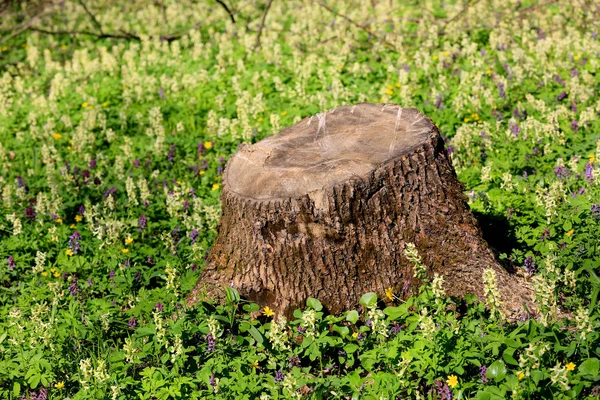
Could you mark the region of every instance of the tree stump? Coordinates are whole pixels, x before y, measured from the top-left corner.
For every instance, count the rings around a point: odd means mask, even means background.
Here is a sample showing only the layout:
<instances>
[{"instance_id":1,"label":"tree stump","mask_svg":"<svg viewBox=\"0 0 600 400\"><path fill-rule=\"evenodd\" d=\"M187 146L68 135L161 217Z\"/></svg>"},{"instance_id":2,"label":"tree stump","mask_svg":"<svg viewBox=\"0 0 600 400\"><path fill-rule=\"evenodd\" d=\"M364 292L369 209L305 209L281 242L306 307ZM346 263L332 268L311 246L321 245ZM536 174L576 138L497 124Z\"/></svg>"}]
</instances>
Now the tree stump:
<instances>
[{"instance_id":1,"label":"tree stump","mask_svg":"<svg viewBox=\"0 0 600 400\"><path fill-rule=\"evenodd\" d=\"M187 300L190 305L198 301L204 291L213 297L227 285L236 288L242 296L287 315L303 305L308 297L317 297L330 312L337 313L356 307L362 294L372 291L382 296L390 286L396 294L406 293L406 286L417 287L420 283L413 275L413 266L404 254L405 244L414 242L431 276L436 272L444 277L446 294L456 296L472 293L483 298L483 270L491 267L495 272L505 313L523 314L523 304L530 302L531 292L521 278L510 274L496 261L467 205L462 185L458 180L438 129L431 120L413 108L402 108L396 105L359 104L340 108L308 118L274 136L250 146L244 145L227 163L223 179L222 212L218 235L202 275Z\"/></svg>"}]
</instances>

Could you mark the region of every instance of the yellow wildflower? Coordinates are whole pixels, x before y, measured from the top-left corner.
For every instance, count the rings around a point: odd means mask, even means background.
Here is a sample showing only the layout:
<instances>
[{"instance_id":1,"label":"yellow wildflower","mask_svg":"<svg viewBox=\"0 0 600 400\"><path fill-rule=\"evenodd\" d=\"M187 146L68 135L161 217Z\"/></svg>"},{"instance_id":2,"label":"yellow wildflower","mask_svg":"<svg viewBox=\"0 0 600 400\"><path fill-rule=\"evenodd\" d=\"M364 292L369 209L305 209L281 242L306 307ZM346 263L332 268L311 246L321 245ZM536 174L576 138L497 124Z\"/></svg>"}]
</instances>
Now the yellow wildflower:
<instances>
[{"instance_id":1,"label":"yellow wildflower","mask_svg":"<svg viewBox=\"0 0 600 400\"><path fill-rule=\"evenodd\" d=\"M61 224L63 223L61 222L63 222L61 218L57 218L56 221L56 223Z\"/></svg>"},{"instance_id":2,"label":"yellow wildflower","mask_svg":"<svg viewBox=\"0 0 600 400\"><path fill-rule=\"evenodd\" d=\"M358 338L358 332L354 332L352 335L353 338L356 339Z\"/></svg>"},{"instance_id":3,"label":"yellow wildflower","mask_svg":"<svg viewBox=\"0 0 600 400\"><path fill-rule=\"evenodd\" d=\"M390 300L393 300L393 290L390 286L389 288L387 288L385 292L385 296Z\"/></svg>"},{"instance_id":4,"label":"yellow wildflower","mask_svg":"<svg viewBox=\"0 0 600 400\"><path fill-rule=\"evenodd\" d=\"M82 102L82 108L87 108L88 106L88 102L84 102L83 104Z\"/></svg>"},{"instance_id":5,"label":"yellow wildflower","mask_svg":"<svg viewBox=\"0 0 600 400\"><path fill-rule=\"evenodd\" d=\"M77 222L81 222L83 218L81 215L76 215L75 217L75 221Z\"/></svg>"},{"instance_id":6,"label":"yellow wildflower","mask_svg":"<svg viewBox=\"0 0 600 400\"><path fill-rule=\"evenodd\" d=\"M60 275L60 273L58 272L54 272L53 276L55 277L59 277Z\"/></svg>"},{"instance_id":7,"label":"yellow wildflower","mask_svg":"<svg viewBox=\"0 0 600 400\"><path fill-rule=\"evenodd\" d=\"M434 55L433 58L434 61L437 61L439 57L437 56L439 55Z\"/></svg>"},{"instance_id":8,"label":"yellow wildflower","mask_svg":"<svg viewBox=\"0 0 600 400\"><path fill-rule=\"evenodd\" d=\"M263 309L263 314L269 317L274 315L275 314L274 311L267 306Z\"/></svg>"},{"instance_id":9,"label":"yellow wildflower","mask_svg":"<svg viewBox=\"0 0 600 400\"><path fill-rule=\"evenodd\" d=\"M487 75L492 75L492 73L491 69L487 69L486 72Z\"/></svg>"},{"instance_id":10,"label":"yellow wildflower","mask_svg":"<svg viewBox=\"0 0 600 400\"><path fill-rule=\"evenodd\" d=\"M259 368L258 361L259 360L255 360L254 362L249 365L256 369Z\"/></svg>"},{"instance_id":11,"label":"yellow wildflower","mask_svg":"<svg viewBox=\"0 0 600 400\"><path fill-rule=\"evenodd\" d=\"M478 121L479 119L479 115L476 113L474 113L470 116L472 117L474 121Z\"/></svg>"},{"instance_id":12,"label":"yellow wildflower","mask_svg":"<svg viewBox=\"0 0 600 400\"><path fill-rule=\"evenodd\" d=\"M220 187L220 185L216 183L214 185L213 183L212 190L213 191L215 191L219 189Z\"/></svg>"},{"instance_id":13,"label":"yellow wildflower","mask_svg":"<svg viewBox=\"0 0 600 400\"><path fill-rule=\"evenodd\" d=\"M467 117L464 119L464 122L470 122L471 119Z\"/></svg>"},{"instance_id":14,"label":"yellow wildflower","mask_svg":"<svg viewBox=\"0 0 600 400\"><path fill-rule=\"evenodd\" d=\"M55 140L57 140L61 139L62 135L58 133L54 133L53 136Z\"/></svg>"},{"instance_id":15,"label":"yellow wildflower","mask_svg":"<svg viewBox=\"0 0 600 400\"><path fill-rule=\"evenodd\" d=\"M205 173L204 169L203 171L202 169L199 173L200 175L204 175Z\"/></svg>"},{"instance_id":16,"label":"yellow wildflower","mask_svg":"<svg viewBox=\"0 0 600 400\"><path fill-rule=\"evenodd\" d=\"M261 118L260 116L257 120L258 122L262 122L263 120L262 116Z\"/></svg>"},{"instance_id":17,"label":"yellow wildflower","mask_svg":"<svg viewBox=\"0 0 600 400\"><path fill-rule=\"evenodd\" d=\"M69 249L68 248L65 252L65 254L69 256L73 256L75 254Z\"/></svg>"},{"instance_id":18,"label":"yellow wildflower","mask_svg":"<svg viewBox=\"0 0 600 400\"><path fill-rule=\"evenodd\" d=\"M76 225L74 224L72 224L68 227L71 229L75 229L76 227Z\"/></svg>"},{"instance_id":19,"label":"yellow wildflower","mask_svg":"<svg viewBox=\"0 0 600 400\"><path fill-rule=\"evenodd\" d=\"M122 254L123 252L124 254L129 252L129 249L123 248L121 250Z\"/></svg>"},{"instance_id":20,"label":"yellow wildflower","mask_svg":"<svg viewBox=\"0 0 600 400\"><path fill-rule=\"evenodd\" d=\"M103 107L107 107L109 104L109 102L103 102L102 105Z\"/></svg>"},{"instance_id":21,"label":"yellow wildflower","mask_svg":"<svg viewBox=\"0 0 600 400\"><path fill-rule=\"evenodd\" d=\"M591 155L588 155L589 162L592 163L595 161L595 155L593 154L589 154Z\"/></svg>"},{"instance_id":22,"label":"yellow wildflower","mask_svg":"<svg viewBox=\"0 0 600 400\"><path fill-rule=\"evenodd\" d=\"M207 150L212 148L213 147L213 143L209 141L205 141L207 142L204 142L204 146Z\"/></svg>"},{"instance_id":23,"label":"yellow wildflower","mask_svg":"<svg viewBox=\"0 0 600 400\"><path fill-rule=\"evenodd\" d=\"M68 49L67 48L67 46L65 45L61 45L61 49L64 50Z\"/></svg>"},{"instance_id":24,"label":"yellow wildflower","mask_svg":"<svg viewBox=\"0 0 600 400\"><path fill-rule=\"evenodd\" d=\"M54 267L49 270L54 273L56 271L56 267L55 269Z\"/></svg>"},{"instance_id":25,"label":"yellow wildflower","mask_svg":"<svg viewBox=\"0 0 600 400\"><path fill-rule=\"evenodd\" d=\"M133 241L134 240L130 237L128 237L125 239L125 243L128 245L132 243Z\"/></svg>"},{"instance_id":26,"label":"yellow wildflower","mask_svg":"<svg viewBox=\"0 0 600 400\"><path fill-rule=\"evenodd\" d=\"M55 386L56 389L62 389L64 386L64 382L62 381L60 382L58 382Z\"/></svg>"},{"instance_id":27,"label":"yellow wildflower","mask_svg":"<svg viewBox=\"0 0 600 400\"><path fill-rule=\"evenodd\" d=\"M72 150L72 146L69 146L68 145L67 150L71 151L69 150Z\"/></svg>"},{"instance_id":28,"label":"yellow wildflower","mask_svg":"<svg viewBox=\"0 0 600 400\"><path fill-rule=\"evenodd\" d=\"M572 230L569 231L565 233L566 235L570 237L574 232L573 228Z\"/></svg>"},{"instance_id":29,"label":"yellow wildflower","mask_svg":"<svg viewBox=\"0 0 600 400\"><path fill-rule=\"evenodd\" d=\"M517 376L519 380L522 380L525 376L526 375L522 372L519 372Z\"/></svg>"},{"instance_id":30,"label":"yellow wildflower","mask_svg":"<svg viewBox=\"0 0 600 400\"><path fill-rule=\"evenodd\" d=\"M40 274L43 276L47 276L48 274L49 273L45 271Z\"/></svg>"},{"instance_id":31,"label":"yellow wildflower","mask_svg":"<svg viewBox=\"0 0 600 400\"><path fill-rule=\"evenodd\" d=\"M387 95L391 95L393 94L393 90L391 89L387 89L386 92Z\"/></svg>"},{"instance_id":32,"label":"yellow wildflower","mask_svg":"<svg viewBox=\"0 0 600 400\"><path fill-rule=\"evenodd\" d=\"M6 51L8 49L7 46L3 46L2 49L2 51Z\"/></svg>"},{"instance_id":33,"label":"yellow wildflower","mask_svg":"<svg viewBox=\"0 0 600 400\"><path fill-rule=\"evenodd\" d=\"M457 376L453 375L449 375L451 376L448 376L447 383L451 388L456 388L454 387L458 386L458 381Z\"/></svg>"},{"instance_id":34,"label":"yellow wildflower","mask_svg":"<svg viewBox=\"0 0 600 400\"><path fill-rule=\"evenodd\" d=\"M395 86L398 88L402 87L401 86L401 84L399 81L398 84L397 82Z\"/></svg>"},{"instance_id":35,"label":"yellow wildflower","mask_svg":"<svg viewBox=\"0 0 600 400\"><path fill-rule=\"evenodd\" d=\"M577 365L572 362L571 362L567 364L566 365L566 370L569 371L573 371Z\"/></svg>"},{"instance_id":36,"label":"yellow wildflower","mask_svg":"<svg viewBox=\"0 0 600 400\"><path fill-rule=\"evenodd\" d=\"M281 112L282 117L283 116L287 115L287 111L282 111L284 112Z\"/></svg>"}]
</instances>

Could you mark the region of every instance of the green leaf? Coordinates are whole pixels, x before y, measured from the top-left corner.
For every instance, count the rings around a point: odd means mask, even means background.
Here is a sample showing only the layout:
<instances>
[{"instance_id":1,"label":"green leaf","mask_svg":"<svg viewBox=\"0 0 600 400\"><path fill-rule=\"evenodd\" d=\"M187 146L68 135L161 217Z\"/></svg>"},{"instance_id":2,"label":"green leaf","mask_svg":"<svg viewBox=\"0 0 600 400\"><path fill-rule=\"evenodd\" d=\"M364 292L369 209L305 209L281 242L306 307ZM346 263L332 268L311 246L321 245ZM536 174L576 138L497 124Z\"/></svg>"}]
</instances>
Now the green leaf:
<instances>
[{"instance_id":1,"label":"green leaf","mask_svg":"<svg viewBox=\"0 0 600 400\"><path fill-rule=\"evenodd\" d=\"M487 369L486 374L487 378L496 380L494 382L499 382L504 379L507 373L507 369L505 363L500 360L493 362Z\"/></svg>"},{"instance_id":2,"label":"green leaf","mask_svg":"<svg viewBox=\"0 0 600 400\"><path fill-rule=\"evenodd\" d=\"M226 290L226 295L228 303L236 303L240 301L240 295L238 291L235 288L231 287L227 287Z\"/></svg>"},{"instance_id":3,"label":"green leaf","mask_svg":"<svg viewBox=\"0 0 600 400\"><path fill-rule=\"evenodd\" d=\"M594 379L598 377L600 366L600 361L596 358L590 358L581 363L578 369L580 374L590 378Z\"/></svg>"},{"instance_id":4,"label":"green leaf","mask_svg":"<svg viewBox=\"0 0 600 400\"><path fill-rule=\"evenodd\" d=\"M248 303L250 304L246 304L242 307L244 311L250 313L258 311L261 308L255 303Z\"/></svg>"},{"instance_id":5,"label":"green leaf","mask_svg":"<svg viewBox=\"0 0 600 400\"><path fill-rule=\"evenodd\" d=\"M365 294L360 298L360 304L368 308L373 307L376 305L377 301L377 294L373 292L369 292Z\"/></svg>"},{"instance_id":6,"label":"green leaf","mask_svg":"<svg viewBox=\"0 0 600 400\"><path fill-rule=\"evenodd\" d=\"M251 326L248 331L251 335L257 342L260 346L262 346L264 341L264 338L262 334L253 326Z\"/></svg>"},{"instance_id":7,"label":"green leaf","mask_svg":"<svg viewBox=\"0 0 600 400\"><path fill-rule=\"evenodd\" d=\"M359 315L357 311L355 310L351 310L350 312L349 310L346 316L346 321L348 321L354 324L358 321L359 317Z\"/></svg>"},{"instance_id":8,"label":"green leaf","mask_svg":"<svg viewBox=\"0 0 600 400\"><path fill-rule=\"evenodd\" d=\"M14 382L13 387L13 396L16 398L18 398L20 394L21 388L21 386L19 382Z\"/></svg>"},{"instance_id":9,"label":"green leaf","mask_svg":"<svg viewBox=\"0 0 600 400\"><path fill-rule=\"evenodd\" d=\"M316 311L321 311L323 307L320 301L314 298L310 297L306 300L306 305Z\"/></svg>"},{"instance_id":10,"label":"green leaf","mask_svg":"<svg viewBox=\"0 0 600 400\"><path fill-rule=\"evenodd\" d=\"M514 348L508 347L510 348L505 349L502 355L503 360L508 364L513 365L519 365L515 358L514 357L514 353L516 349Z\"/></svg>"},{"instance_id":11,"label":"green leaf","mask_svg":"<svg viewBox=\"0 0 600 400\"><path fill-rule=\"evenodd\" d=\"M353 343L348 343L350 344L345 345L343 349L348 354L354 353L357 349L358 351L358 345L357 345Z\"/></svg>"}]
</instances>

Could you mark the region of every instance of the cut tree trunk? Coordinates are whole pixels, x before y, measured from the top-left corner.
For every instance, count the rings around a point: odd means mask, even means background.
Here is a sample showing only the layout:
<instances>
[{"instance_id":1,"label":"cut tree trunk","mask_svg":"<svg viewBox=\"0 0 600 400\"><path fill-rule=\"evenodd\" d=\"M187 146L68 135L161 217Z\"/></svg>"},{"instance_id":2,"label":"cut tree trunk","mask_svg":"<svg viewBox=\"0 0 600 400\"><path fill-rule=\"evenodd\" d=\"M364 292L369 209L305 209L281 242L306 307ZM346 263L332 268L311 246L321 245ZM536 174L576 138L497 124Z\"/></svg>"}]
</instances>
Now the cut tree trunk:
<instances>
[{"instance_id":1,"label":"cut tree trunk","mask_svg":"<svg viewBox=\"0 0 600 400\"><path fill-rule=\"evenodd\" d=\"M393 288L395 295L406 295L421 283L413 275L413 266L403 253L407 243L414 243L431 275L438 273L445 278L444 289L448 295L461 296L470 293L483 297L483 271L488 267L494 269L505 313L515 315L524 314L523 305L531 306L531 291L522 279L509 273L496 261L467 205L462 185L458 180L438 129L432 121L415 109L392 105L361 104L340 108L308 118L272 137L242 148L228 162L223 179L222 212L218 235L202 275L187 300L191 306L205 294L215 297L227 286L235 287L242 296L287 315L303 305L308 296L318 298L330 312L337 313L357 307L361 294L375 292L382 296L387 288Z\"/></svg>"}]
</instances>

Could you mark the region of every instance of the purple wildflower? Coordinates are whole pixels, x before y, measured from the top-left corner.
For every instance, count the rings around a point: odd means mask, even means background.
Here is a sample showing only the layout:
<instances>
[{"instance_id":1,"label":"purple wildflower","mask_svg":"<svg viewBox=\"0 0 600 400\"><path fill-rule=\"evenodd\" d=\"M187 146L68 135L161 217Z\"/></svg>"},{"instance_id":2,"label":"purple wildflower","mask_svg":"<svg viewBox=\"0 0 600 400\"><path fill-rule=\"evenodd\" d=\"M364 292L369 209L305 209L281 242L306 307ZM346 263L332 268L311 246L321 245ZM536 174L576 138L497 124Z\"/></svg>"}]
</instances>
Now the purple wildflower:
<instances>
[{"instance_id":1,"label":"purple wildflower","mask_svg":"<svg viewBox=\"0 0 600 400\"><path fill-rule=\"evenodd\" d=\"M92 277L91 279L90 277L87 281L88 287L92 287L93 283Z\"/></svg>"},{"instance_id":2,"label":"purple wildflower","mask_svg":"<svg viewBox=\"0 0 600 400\"><path fill-rule=\"evenodd\" d=\"M591 212L596 219L600 219L600 204L592 204L591 211Z\"/></svg>"},{"instance_id":3,"label":"purple wildflower","mask_svg":"<svg viewBox=\"0 0 600 400\"><path fill-rule=\"evenodd\" d=\"M558 101L562 101L563 100L567 97L567 93L564 91L560 93L557 98Z\"/></svg>"},{"instance_id":4,"label":"purple wildflower","mask_svg":"<svg viewBox=\"0 0 600 400\"><path fill-rule=\"evenodd\" d=\"M128 321L128 325L129 329L135 329L137 322L134 316L132 316Z\"/></svg>"},{"instance_id":5,"label":"purple wildflower","mask_svg":"<svg viewBox=\"0 0 600 400\"><path fill-rule=\"evenodd\" d=\"M37 395L37 400L47 400L47 391L46 389L42 387L39 392L38 397Z\"/></svg>"},{"instance_id":6,"label":"purple wildflower","mask_svg":"<svg viewBox=\"0 0 600 400\"><path fill-rule=\"evenodd\" d=\"M499 94L499 95L502 99L506 99L506 95L504 85L502 82L499 82L497 86L498 86Z\"/></svg>"},{"instance_id":7,"label":"purple wildflower","mask_svg":"<svg viewBox=\"0 0 600 400\"><path fill-rule=\"evenodd\" d=\"M402 331L402 327L399 325L395 321L390 329L390 333L393 334L397 334Z\"/></svg>"},{"instance_id":8,"label":"purple wildflower","mask_svg":"<svg viewBox=\"0 0 600 400\"><path fill-rule=\"evenodd\" d=\"M556 82L562 86L565 86L566 85L564 80L558 75L555 75L554 78Z\"/></svg>"},{"instance_id":9,"label":"purple wildflower","mask_svg":"<svg viewBox=\"0 0 600 400\"><path fill-rule=\"evenodd\" d=\"M559 179L563 179L569 176L569 172L567 168L563 166L558 166L554 168L554 171L556 175Z\"/></svg>"},{"instance_id":10,"label":"purple wildflower","mask_svg":"<svg viewBox=\"0 0 600 400\"><path fill-rule=\"evenodd\" d=\"M291 356L293 357L288 357L289 367L291 369L294 367L299 367L300 365L300 359L296 356Z\"/></svg>"},{"instance_id":11,"label":"purple wildflower","mask_svg":"<svg viewBox=\"0 0 600 400\"><path fill-rule=\"evenodd\" d=\"M438 109L442 109L442 94L440 93L438 93L435 103L436 108Z\"/></svg>"},{"instance_id":12,"label":"purple wildflower","mask_svg":"<svg viewBox=\"0 0 600 400\"><path fill-rule=\"evenodd\" d=\"M527 257L524 261L524 266L526 270L529 275L533 275L536 271L536 266L533 257L529 256L531 257Z\"/></svg>"},{"instance_id":13,"label":"purple wildflower","mask_svg":"<svg viewBox=\"0 0 600 400\"><path fill-rule=\"evenodd\" d=\"M577 68L574 68L571 72L571 77L575 77L579 75L579 72Z\"/></svg>"},{"instance_id":14,"label":"purple wildflower","mask_svg":"<svg viewBox=\"0 0 600 400\"><path fill-rule=\"evenodd\" d=\"M27 186L24 180L21 176L17 176L16 179L18 188L22 188L27 189Z\"/></svg>"},{"instance_id":15,"label":"purple wildflower","mask_svg":"<svg viewBox=\"0 0 600 400\"><path fill-rule=\"evenodd\" d=\"M153 309L158 311L161 312L163 311L164 307L162 303L158 302Z\"/></svg>"},{"instance_id":16,"label":"purple wildflower","mask_svg":"<svg viewBox=\"0 0 600 400\"><path fill-rule=\"evenodd\" d=\"M116 192L117 188L116 186L112 186L104 192L103 197L105 201L108 197L109 196L113 196L113 200Z\"/></svg>"},{"instance_id":17,"label":"purple wildflower","mask_svg":"<svg viewBox=\"0 0 600 400\"><path fill-rule=\"evenodd\" d=\"M207 342L207 348L206 352L209 353L210 353L214 352L215 348L215 344L216 342L214 338L211 334L207 334L205 337L205 339Z\"/></svg>"},{"instance_id":18,"label":"purple wildflower","mask_svg":"<svg viewBox=\"0 0 600 400\"><path fill-rule=\"evenodd\" d=\"M198 236L198 231L195 229L194 228L190 234L190 239L192 244L196 243Z\"/></svg>"},{"instance_id":19,"label":"purple wildflower","mask_svg":"<svg viewBox=\"0 0 600 400\"><path fill-rule=\"evenodd\" d=\"M32 207L27 207L25 211L26 218L33 222L34 221L36 220L36 212L34 208Z\"/></svg>"},{"instance_id":20,"label":"purple wildflower","mask_svg":"<svg viewBox=\"0 0 600 400\"><path fill-rule=\"evenodd\" d=\"M487 367L484 365L480 367L480 375L482 383L487 383L491 380L490 379L486 377L486 375Z\"/></svg>"},{"instance_id":21,"label":"purple wildflower","mask_svg":"<svg viewBox=\"0 0 600 400\"><path fill-rule=\"evenodd\" d=\"M88 164L89 169L92 169L96 168L97 164L97 162L96 158L94 158L89 161L89 166Z\"/></svg>"},{"instance_id":22,"label":"purple wildflower","mask_svg":"<svg viewBox=\"0 0 600 400\"><path fill-rule=\"evenodd\" d=\"M544 230L540 239L540 241L542 241L546 240L550 238L550 232L548 228L546 227Z\"/></svg>"},{"instance_id":23,"label":"purple wildflower","mask_svg":"<svg viewBox=\"0 0 600 400\"><path fill-rule=\"evenodd\" d=\"M7 261L9 269L12 271L15 268L16 264L15 264L13 256L9 256Z\"/></svg>"},{"instance_id":24,"label":"purple wildflower","mask_svg":"<svg viewBox=\"0 0 600 400\"><path fill-rule=\"evenodd\" d=\"M512 124L511 128L511 132L512 132L514 136L518 136L520 132L521 131L519 125L515 123L516 124Z\"/></svg>"},{"instance_id":25,"label":"purple wildflower","mask_svg":"<svg viewBox=\"0 0 600 400\"><path fill-rule=\"evenodd\" d=\"M516 107L513 111L513 115L517 118L522 119L526 117L525 113L521 113L521 111L517 108Z\"/></svg>"},{"instance_id":26,"label":"purple wildflower","mask_svg":"<svg viewBox=\"0 0 600 400\"><path fill-rule=\"evenodd\" d=\"M146 216L142 214L139 218L138 223L138 231L140 232L146 229L147 225L147 220Z\"/></svg>"},{"instance_id":27,"label":"purple wildflower","mask_svg":"<svg viewBox=\"0 0 600 400\"><path fill-rule=\"evenodd\" d=\"M600 392L600 386L595 386L591 392L590 393L590 394L592 397L597 396Z\"/></svg>"},{"instance_id":28,"label":"purple wildflower","mask_svg":"<svg viewBox=\"0 0 600 400\"><path fill-rule=\"evenodd\" d=\"M167 99L166 98L166 96L163 88L161 87L159 87L158 92L159 97L163 100Z\"/></svg>"},{"instance_id":29,"label":"purple wildflower","mask_svg":"<svg viewBox=\"0 0 600 400\"><path fill-rule=\"evenodd\" d=\"M172 145L171 145L169 153L167 158L169 162L173 163L174 161L176 149L176 145L174 144Z\"/></svg>"},{"instance_id":30,"label":"purple wildflower","mask_svg":"<svg viewBox=\"0 0 600 400\"><path fill-rule=\"evenodd\" d=\"M223 168L220 164L217 168L217 175L219 176L221 175L223 171Z\"/></svg>"},{"instance_id":31,"label":"purple wildflower","mask_svg":"<svg viewBox=\"0 0 600 400\"><path fill-rule=\"evenodd\" d=\"M577 121L576 120L572 120L571 124L570 126L573 131L577 131L579 130L579 126Z\"/></svg>"},{"instance_id":32,"label":"purple wildflower","mask_svg":"<svg viewBox=\"0 0 600 400\"><path fill-rule=\"evenodd\" d=\"M113 282L114 282L115 272L116 271L112 270L109 273L109 279Z\"/></svg>"},{"instance_id":33,"label":"purple wildflower","mask_svg":"<svg viewBox=\"0 0 600 400\"><path fill-rule=\"evenodd\" d=\"M139 168L140 166L140 160L138 159L134 159L133 162L133 164L135 168Z\"/></svg>"},{"instance_id":34,"label":"purple wildflower","mask_svg":"<svg viewBox=\"0 0 600 400\"><path fill-rule=\"evenodd\" d=\"M77 287L77 275L73 273L71 285L69 287L69 292L71 296L76 296L79 291Z\"/></svg>"},{"instance_id":35,"label":"purple wildflower","mask_svg":"<svg viewBox=\"0 0 600 400\"><path fill-rule=\"evenodd\" d=\"M586 163L585 174L586 179L591 180L589 181L593 180L593 172L594 164L590 162Z\"/></svg>"},{"instance_id":36,"label":"purple wildflower","mask_svg":"<svg viewBox=\"0 0 600 400\"><path fill-rule=\"evenodd\" d=\"M71 251L75 254L77 254L80 248L79 238L81 240L81 236L78 231L76 231L70 236L69 241L69 247Z\"/></svg>"},{"instance_id":37,"label":"purple wildflower","mask_svg":"<svg viewBox=\"0 0 600 400\"><path fill-rule=\"evenodd\" d=\"M444 400L451 400L453 397L452 391L444 380L436 380L434 383L434 388L433 386L432 390L435 394L434 398L438 398L439 395L439 399Z\"/></svg>"},{"instance_id":38,"label":"purple wildflower","mask_svg":"<svg viewBox=\"0 0 600 400\"><path fill-rule=\"evenodd\" d=\"M299 325L297 328L297 332L303 334L306 332L306 328Z\"/></svg>"},{"instance_id":39,"label":"purple wildflower","mask_svg":"<svg viewBox=\"0 0 600 400\"><path fill-rule=\"evenodd\" d=\"M214 374L211 374L211 376L209 382L211 386L211 387L215 387L216 386L216 382Z\"/></svg>"},{"instance_id":40,"label":"purple wildflower","mask_svg":"<svg viewBox=\"0 0 600 400\"><path fill-rule=\"evenodd\" d=\"M136 270L134 277L134 279L136 282L140 280L141 278L141 274L139 270Z\"/></svg>"},{"instance_id":41,"label":"purple wildflower","mask_svg":"<svg viewBox=\"0 0 600 400\"><path fill-rule=\"evenodd\" d=\"M284 379L285 378L283 373L281 372L283 371L277 371L275 376L274 378L274 382L277 383L283 381Z\"/></svg>"}]
</instances>

